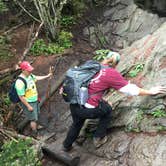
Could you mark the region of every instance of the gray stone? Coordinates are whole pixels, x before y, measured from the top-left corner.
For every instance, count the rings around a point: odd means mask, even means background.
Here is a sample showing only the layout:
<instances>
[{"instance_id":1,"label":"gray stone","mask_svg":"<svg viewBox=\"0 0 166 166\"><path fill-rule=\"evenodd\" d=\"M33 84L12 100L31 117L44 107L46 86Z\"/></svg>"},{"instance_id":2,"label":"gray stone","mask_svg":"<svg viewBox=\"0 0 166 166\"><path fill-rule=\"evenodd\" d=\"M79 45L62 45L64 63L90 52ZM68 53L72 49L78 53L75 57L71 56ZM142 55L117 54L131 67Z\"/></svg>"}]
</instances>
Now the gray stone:
<instances>
[{"instance_id":1,"label":"gray stone","mask_svg":"<svg viewBox=\"0 0 166 166\"><path fill-rule=\"evenodd\" d=\"M126 19L130 17L136 9L138 7L135 5L131 5L129 6L128 6L123 9L119 10L116 8L116 10L113 14L112 19L112 21L124 19Z\"/></svg>"}]
</instances>

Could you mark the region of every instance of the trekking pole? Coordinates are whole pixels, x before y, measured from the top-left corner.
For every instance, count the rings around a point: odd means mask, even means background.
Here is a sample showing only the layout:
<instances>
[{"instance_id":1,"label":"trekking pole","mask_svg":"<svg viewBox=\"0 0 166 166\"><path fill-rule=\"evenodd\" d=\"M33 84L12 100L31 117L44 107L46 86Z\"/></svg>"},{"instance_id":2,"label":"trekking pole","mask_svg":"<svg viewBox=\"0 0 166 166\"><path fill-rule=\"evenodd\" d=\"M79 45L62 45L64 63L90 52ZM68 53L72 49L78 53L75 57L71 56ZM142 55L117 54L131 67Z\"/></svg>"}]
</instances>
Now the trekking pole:
<instances>
[{"instance_id":1,"label":"trekking pole","mask_svg":"<svg viewBox=\"0 0 166 166\"><path fill-rule=\"evenodd\" d=\"M51 90L51 80L54 72L54 67L52 66L50 66L49 71L49 73L52 73L52 76L50 77L49 77L47 90L46 93L46 98L48 98L48 115L50 118L50 109L51 111L50 99L49 99L51 92L50 94Z\"/></svg>"}]
</instances>

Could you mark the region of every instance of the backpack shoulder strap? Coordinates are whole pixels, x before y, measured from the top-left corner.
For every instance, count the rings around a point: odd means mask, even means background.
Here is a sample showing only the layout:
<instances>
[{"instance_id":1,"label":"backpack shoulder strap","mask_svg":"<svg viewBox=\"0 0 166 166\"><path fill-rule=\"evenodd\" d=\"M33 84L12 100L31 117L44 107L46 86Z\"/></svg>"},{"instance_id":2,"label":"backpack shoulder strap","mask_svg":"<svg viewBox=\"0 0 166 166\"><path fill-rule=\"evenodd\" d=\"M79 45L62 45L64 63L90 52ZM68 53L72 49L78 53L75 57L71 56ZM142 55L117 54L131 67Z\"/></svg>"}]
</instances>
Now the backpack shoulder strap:
<instances>
[{"instance_id":1,"label":"backpack shoulder strap","mask_svg":"<svg viewBox=\"0 0 166 166\"><path fill-rule=\"evenodd\" d=\"M101 69L112 68L109 66L101 65Z\"/></svg>"},{"instance_id":2,"label":"backpack shoulder strap","mask_svg":"<svg viewBox=\"0 0 166 166\"><path fill-rule=\"evenodd\" d=\"M17 77L17 79L21 80L24 84L25 85L25 89L27 89L27 84L26 80L22 77L18 76L20 77Z\"/></svg>"}]
</instances>

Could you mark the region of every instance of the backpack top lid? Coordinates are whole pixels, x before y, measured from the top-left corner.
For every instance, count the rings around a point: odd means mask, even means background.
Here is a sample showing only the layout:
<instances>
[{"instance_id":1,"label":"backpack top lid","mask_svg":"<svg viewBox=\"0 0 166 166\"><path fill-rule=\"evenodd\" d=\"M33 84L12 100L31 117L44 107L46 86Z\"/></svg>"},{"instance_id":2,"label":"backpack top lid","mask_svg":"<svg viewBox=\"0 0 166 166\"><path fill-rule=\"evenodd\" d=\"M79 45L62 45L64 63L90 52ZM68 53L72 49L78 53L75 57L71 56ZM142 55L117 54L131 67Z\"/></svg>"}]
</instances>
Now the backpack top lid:
<instances>
[{"instance_id":1,"label":"backpack top lid","mask_svg":"<svg viewBox=\"0 0 166 166\"><path fill-rule=\"evenodd\" d=\"M21 77L17 77L17 78L12 84L9 91L8 95L11 102L16 103L20 102L20 100L15 87L16 80L19 79L25 84L25 90L27 87L27 83L25 79Z\"/></svg>"},{"instance_id":2,"label":"backpack top lid","mask_svg":"<svg viewBox=\"0 0 166 166\"><path fill-rule=\"evenodd\" d=\"M71 68L66 72L66 76L64 80L63 87L63 91L62 95L65 101L70 103L73 104L77 103L80 104L80 100L79 96L80 88L83 86L88 87L90 81L94 76L95 74L99 72L101 68L101 64L99 62L91 60L89 60L82 65L76 68Z\"/></svg>"}]
</instances>

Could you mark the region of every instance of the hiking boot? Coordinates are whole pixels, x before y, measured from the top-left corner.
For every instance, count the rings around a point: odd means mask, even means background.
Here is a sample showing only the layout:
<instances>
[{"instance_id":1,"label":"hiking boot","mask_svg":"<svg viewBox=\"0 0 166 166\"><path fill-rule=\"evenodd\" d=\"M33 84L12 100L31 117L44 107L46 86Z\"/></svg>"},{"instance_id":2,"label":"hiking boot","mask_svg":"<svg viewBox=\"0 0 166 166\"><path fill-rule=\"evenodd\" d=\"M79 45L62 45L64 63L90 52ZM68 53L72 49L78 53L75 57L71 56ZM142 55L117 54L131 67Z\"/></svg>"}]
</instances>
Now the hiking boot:
<instances>
[{"instance_id":1,"label":"hiking boot","mask_svg":"<svg viewBox=\"0 0 166 166\"><path fill-rule=\"evenodd\" d=\"M31 136L34 138L36 138L38 134L38 131L36 130L32 130L31 132Z\"/></svg>"},{"instance_id":2,"label":"hiking boot","mask_svg":"<svg viewBox=\"0 0 166 166\"><path fill-rule=\"evenodd\" d=\"M63 146L62 149L62 151L67 152L71 151L73 148L72 146L71 146L67 148Z\"/></svg>"},{"instance_id":3,"label":"hiking boot","mask_svg":"<svg viewBox=\"0 0 166 166\"><path fill-rule=\"evenodd\" d=\"M76 139L75 143L76 141L76 144L81 146L84 142L85 142L86 138L85 136L80 136Z\"/></svg>"},{"instance_id":4,"label":"hiking boot","mask_svg":"<svg viewBox=\"0 0 166 166\"><path fill-rule=\"evenodd\" d=\"M97 148L98 148L107 142L108 138L107 136L102 137L104 138L94 137L93 139L93 143L96 149Z\"/></svg>"},{"instance_id":5,"label":"hiking boot","mask_svg":"<svg viewBox=\"0 0 166 166\"><path fill-rule=\"evenodd\" d=\"M32 130L31 135L33 138L38 140L42 139L42 136L40 136L37 130Z\"/></svg>"},{"instance_id":6,"label":"hiking boot","mask_svg":"<svg viewBox=\"0 0 166 166\"><path fill-rule=\"evenodd\" d=\"M38 125L37 128L38 130L43 129L44 129L44 126L40 125Z\"/></svg>"}]
</instances>

